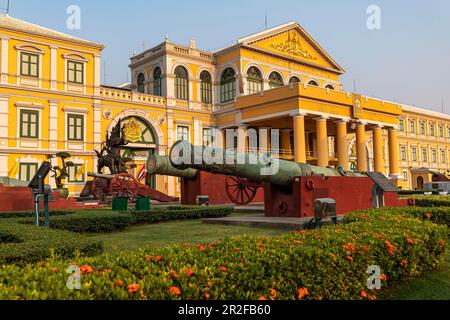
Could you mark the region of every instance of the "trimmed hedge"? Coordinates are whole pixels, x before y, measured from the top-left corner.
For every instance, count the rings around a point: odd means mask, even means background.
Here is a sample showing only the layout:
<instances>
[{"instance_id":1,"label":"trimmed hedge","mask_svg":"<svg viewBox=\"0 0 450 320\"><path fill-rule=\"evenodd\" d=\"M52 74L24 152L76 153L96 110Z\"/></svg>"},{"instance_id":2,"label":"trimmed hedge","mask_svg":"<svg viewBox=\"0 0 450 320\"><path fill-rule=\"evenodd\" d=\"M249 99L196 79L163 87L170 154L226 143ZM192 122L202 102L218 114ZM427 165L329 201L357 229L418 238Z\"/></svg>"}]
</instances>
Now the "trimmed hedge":
<instances>
[{"instance_id":1,"label":"trimmed hedge","mask_svg":"<svg viewBox=\"0 0 450 320\"><path fill-rule=\"evenodd\" d=\"M5 212L0 213L0 219L23 218L30 218L34 217L34 212L26 211L20 211L18 212ZM54 210L49 212L51 217L58 216L64 216L72 214L76 213L75 212L74 210ZM41 210L41 215L43 214Z\"/></svg>"},{"instance_id":2,"label":"trimmed hedge","mask_svg":"<svg viewBox=\"0 0 450 320\"><path fill-rule=\"evenodd\" d=\"M12 263L22 265L41 261L50 257L53 253L64 258L71 258L78 254L90 256L101 254L103 251L103 246L102 242L92 240L70 232L51 230L43 228L37 228L33 226L22 225L13 220L4 220L0 222L0 264L8 264Z\"/></svg>"},{"instance_id":3,"label":"trimmed hedge","mask_svg":"<svg viewBox=\"0 0 450 320\"><path fill-rule=\"evenodd\" d=\"M148 224L176 220L194 219L203 218L220 217L227 216L233 212L233 208L219 207L190 207L186 208L178 207L170 207L166 209L155 209L148 212L115 212L104 210L98 210L82 211L66 216L55 216L50 219L50 228L70 231L78 233L106 233L124 230L132 225L139 224ZM24 224L32 224L33 219L23 219L18 221Z\"/></svg>"},{"instance_id":4,"label":"trimmed hedge","mask_svg":"<svg viewBox=\"0 0 450 320\"><path fill-rule=\"evenodd\" d=\"M148 224L167 221L174 220L185 220L190 219L209 218L213 218L229 216L235 210L231 207L169 207L165 209L158 209L152 210L148 212L133 212L133 224Z\"/></svg>"},{"instance_id":5,"label":"trimmed hedge","mask_svg":"<svg viewBox=\"0 0 450 320\"><path fill-rule=\"evenodd\" d=\"M450 206L450 196L421 196L413 198L416 200L416 206L421 207L445 207L449 208Z\"/></svg>"},{"instance_id":6,"label":"trimmed hedge","mask_svg":"<svg viewBox=\"0 0 450 320\"><path fill-rule=\"evenodd\" d=\"M376 292L368 291L366 284L368 276L366 272L370 265L379 265L382 270L383 287L420 275L425 271L439 266L445 257L448 228L387 209L353 213L346 218L347 224L336 227L329 227L314 231L304 231L287 234L275 238L245 237L230 239L202 246L177 246L160 249L148 249L115 257L106 255L93 258L77 258L67 261L57 259L48 261L46 265L19 268L15 266L4 266L0 268L0 299L240 299L250 300L259 299L375 299ZM72 291L66 288L67 268L73 264L81 266L82 278L82 289Z\"/></svg>"}]
</instances>

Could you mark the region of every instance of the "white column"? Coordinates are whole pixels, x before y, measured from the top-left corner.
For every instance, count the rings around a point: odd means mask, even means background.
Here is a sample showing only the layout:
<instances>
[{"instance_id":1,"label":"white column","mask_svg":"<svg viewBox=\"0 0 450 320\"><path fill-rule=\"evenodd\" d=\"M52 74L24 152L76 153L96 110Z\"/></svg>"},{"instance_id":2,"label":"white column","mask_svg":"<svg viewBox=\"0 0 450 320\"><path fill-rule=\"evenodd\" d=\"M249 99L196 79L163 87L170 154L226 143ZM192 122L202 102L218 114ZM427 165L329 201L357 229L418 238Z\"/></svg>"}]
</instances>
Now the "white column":
<instances>
[{"instance_id":1,"label":"white column","mask_svg":"<svg viewBox=\"0 0 450 320\"><path fill-rule=\"evenodd\" d=\"M101 58L100 54L96 55L95 54L94 61L94 95L100 95L101 77Z\"/></svg>"},{"instance_id":2,"label":"white column","mask_svg":"<svg viewBox=\"0 0 450 320\"><path fill-rule=\"evenodd\" d=\"M224 149L224 130L218 129L219 128L215 128L213 129L214 135L214 147L222 149Z\"/></svg>"},{"instance_id":3,"label":"white column","mask_svg":"<svg viewBox=\"0 0 450 320\"><path fill-rule=\"evenodd\" d=\"M102 138L101 125L101 118L102 114L101 110L102 106L101 101L96 99L94 101L93 109L94 115L93 132L94 138L93 136L94 142L94 148L98 148L99 149L101 145L103 137Z\"/></svg>"},{"instance_id":4,"label":"white column","mask_svg":"<svg viewBox=\"0 0 450 320\"><path fill-rule=\"evenodd\" d=\"M8 159L8 154L0 154L0 177L7 177L9 176Z\"/></svg>"},{"instance_id":5,"label":"white column","mask_svg":"<svg viewBox=\"0 0 450 320\"><path fill-rule=\"evenodd\" d=\"M56 101L49 101L50 111L49 128L50 150L57 150L58 148L58 143L57 145L58 137L58 105Z\"/></svg>"},{"instance_id":6,"label":"white column","mask_svg":"<svg viewBox=\"0 0 450 320\"><path fill-rule=\"evenodd\" d=\"M167 115L167 146L169 151L174 142L173 136L174 134L173 130L174 130L173 114L172 110L168 110ZM167 187L168 195L173 196L175 195L175 178L173 177L167 177Z\"/></svg>"},{"instance_id":7,"label":"white column","mask_svg":"<svg viewBox=\"0 0 450 320\"><path fill-rule=\"evenodd\" d=\"M9 98L7 97L0 96L0 148L7 148L8 146L8 139L9 133L8 135L9 117Z\"/></svg>"},{"instance_id":8,"label":"white column","mask_svg":"<svg viewBox=\"0 0 450 320\"><path fill-rule=\"evenodd\" d=\"M5 36L1 36L1 56L0 73L1 75L0 80L0 84L7 84L8 82L8 64L9 44L9 38Z\"/></svg>"},{"instance_id":9,"label":"white column","mask_svg":"<svg viewBox=\"0 0 450 320\"><path fill-rule=\"evenodd\" d=\"M52 46L50 47L51 55L51 59L50 78L50 86L51 90L57 90L57 66L58 62L57 55L57 47Z\"/></svg>"},{"instance_id":10,"label":"white column","mask_svg":"<svg viewBox=\"0 0 450 320\"><path fill-rule=\"evenodd\" d=\"M193 120L194 127L193 129L194 133L193 142L194 146L199 146L201 143L200 130L201 132L200 126L200 122L198 118L196 117L194 117Z\"/></svg>"}]
</instances>

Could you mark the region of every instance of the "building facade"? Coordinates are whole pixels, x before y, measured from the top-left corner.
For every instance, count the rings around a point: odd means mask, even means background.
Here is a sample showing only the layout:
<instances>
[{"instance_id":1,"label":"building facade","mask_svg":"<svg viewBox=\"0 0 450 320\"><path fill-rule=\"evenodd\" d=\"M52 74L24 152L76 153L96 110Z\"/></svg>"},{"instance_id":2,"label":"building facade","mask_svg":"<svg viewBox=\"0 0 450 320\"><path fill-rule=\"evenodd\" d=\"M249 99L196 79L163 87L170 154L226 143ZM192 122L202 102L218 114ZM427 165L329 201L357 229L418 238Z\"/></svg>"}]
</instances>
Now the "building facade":
<instances>
[{"instance_id":1,"label":"building facade","mask_svg":"<svg viewBox=\"0 0 450 320\"><path fill-rule=\"evenodd\" d=\"M281 129L281 142L275 153L286 159L326 166L340 166L346 169L381 172L392 178L403 188L418 188L429 179L423 168L446 173L450 163L450 116L422 109L375 99L344 91L339 78L345 72L300 25L293 22L241 39L234 45L214 53L198 50L194 40L187 46L177 45L168 40L131 58L132 82L129 89L110 87L100 84L102 45L79 39L7 16L0 16L0 175L28 181L48 155L63 151L69 152L74 166L66 183L73 196L78 195L88 178L87 172L96 170L96 150L100 150L108 132L121 120L129 142L124 152L137 166L131 173L138 174L150 152L165 155L177 140L189 140L192 144L224 146L232 138L234 147L242 151L266 152L272 142L265 129ZM152 182L157 190L176 196L180 189L177 178L155 176ZM245 137L256 128L260 144L249 145ZM226 137L226 129L235 129L238 137ZM53 158L54 165L61 165Z\"/></svg>"}]
</instances>

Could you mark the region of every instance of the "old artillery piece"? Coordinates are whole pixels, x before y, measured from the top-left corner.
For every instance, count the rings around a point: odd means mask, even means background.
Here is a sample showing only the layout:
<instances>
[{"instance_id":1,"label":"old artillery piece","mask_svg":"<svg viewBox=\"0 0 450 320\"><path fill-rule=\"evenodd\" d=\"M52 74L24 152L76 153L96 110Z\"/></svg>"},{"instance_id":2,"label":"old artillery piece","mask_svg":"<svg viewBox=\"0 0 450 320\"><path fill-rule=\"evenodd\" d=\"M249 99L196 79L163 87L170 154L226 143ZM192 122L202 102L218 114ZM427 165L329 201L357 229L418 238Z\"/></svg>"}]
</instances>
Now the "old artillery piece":
<instances>
[{"instance_id":1,"label":"old artillery piece","mask_svg":"<svg viewBox=\"0 0 450 320\"><path fill-rule=\"evenodd\" d=\"M102 204L109 204L112 198L126 198L133 202L139 197L149 197L153 200L161 202L174 202L178 201L178 198L171 197L165 194L153 189L149 186L141 183L132 175L128 173L121 173L113 175L106 174L88 173L89 176L95 179L92 182L91 189L93 197Z\"/></svg>"},{"instance_id":2,"label":"old artillery piece","mask_svg":"<svg viewBox=\"0 0 450 320\"><path fill-rule=\"evenodd\" d=\"M356 210L387 206L404 206L413 205L413 201L406 199L398 199L398 190L383 174L348 172L338 169L320 167L245 153L239 153L206 147L195 147L184 141L179 141L171 149L169 158L150 157L147 164L147 171L158 174L176 176L182 178L182 202L186 204L194 204L192 194L213 196L217 198L217 193L225 193L237 204L245 204L260 198L265 202L266 216L305 217L314 217L314 205L317 199L333 199L337 202L336 209L337 214L343 214Z\"/></svg>"}]
</instances>

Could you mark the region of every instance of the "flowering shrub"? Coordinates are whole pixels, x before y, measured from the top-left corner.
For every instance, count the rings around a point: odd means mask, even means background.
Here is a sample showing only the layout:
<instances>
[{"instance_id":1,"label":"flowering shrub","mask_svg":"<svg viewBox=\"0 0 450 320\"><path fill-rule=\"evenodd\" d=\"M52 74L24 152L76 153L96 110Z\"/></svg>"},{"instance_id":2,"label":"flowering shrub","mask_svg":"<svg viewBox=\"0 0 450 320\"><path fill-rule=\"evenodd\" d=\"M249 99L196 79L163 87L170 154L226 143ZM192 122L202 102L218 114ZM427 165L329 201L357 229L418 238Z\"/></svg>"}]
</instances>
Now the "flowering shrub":
<instances>
[{"instance_id":1,"label":"flowering shrub","mask_svg":"<svg viewBox=\"0 0 450 320\"><path fill-rule=\"evenodd\" d=\"M69 260L59 259L50 259L38 265L29 265L23 268L11 265L0 267L0 299L222 299L248 299L252 300L291 299L375 299L377 292L367 289L368 267L374 265L380 266L382 273L381 278L383 287L387 287L396 282L420 275L425 271L439 266L445 257L448 228L389 210L373 210L351 214L346 221L350 223L336 227L329 227L316 231L300 231L272 238L256 237L241 237L208 244L193 246L186 245L155 249L147 249L118 256L105 255L92 258L80 257ZM66 287L67 269L73 263L91 272L82 275L82 289L71 291Z\"/></svg>"}]
</instances>

